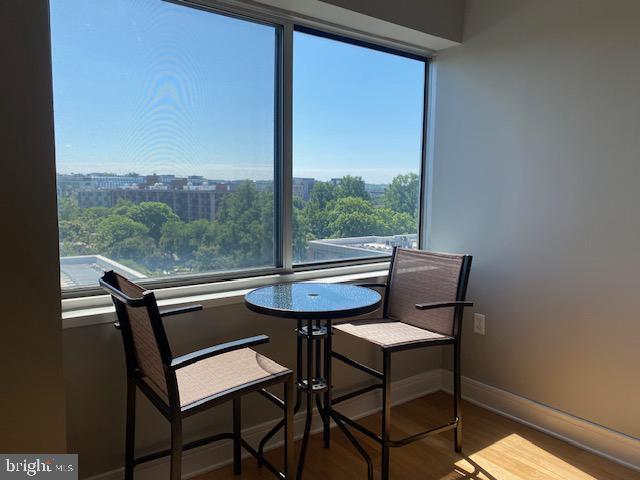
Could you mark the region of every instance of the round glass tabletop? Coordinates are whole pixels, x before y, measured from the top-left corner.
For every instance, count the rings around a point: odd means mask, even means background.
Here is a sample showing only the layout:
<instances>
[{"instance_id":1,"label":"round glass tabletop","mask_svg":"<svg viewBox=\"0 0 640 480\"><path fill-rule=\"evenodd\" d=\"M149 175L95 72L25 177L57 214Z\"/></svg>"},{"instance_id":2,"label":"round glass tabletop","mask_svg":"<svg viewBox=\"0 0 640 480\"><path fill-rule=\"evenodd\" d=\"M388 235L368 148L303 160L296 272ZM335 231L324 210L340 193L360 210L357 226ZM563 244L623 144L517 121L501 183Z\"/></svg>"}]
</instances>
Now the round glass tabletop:
<instances>
[{"instance_id":1,"label":"round glass tabletop","mask_svg":"<svg viewBox=\"0 0 640 480\"><path fill-rule=\"evenodd\" d=\"M248 308L256 312L274 316L299 319L329 319L344 318L369 313L379 308L381 301L381 294L369 288L345 284L313 283L292 283L262 287L249 292L245 297L245 302Z\"/></svg>"}]
</instances>

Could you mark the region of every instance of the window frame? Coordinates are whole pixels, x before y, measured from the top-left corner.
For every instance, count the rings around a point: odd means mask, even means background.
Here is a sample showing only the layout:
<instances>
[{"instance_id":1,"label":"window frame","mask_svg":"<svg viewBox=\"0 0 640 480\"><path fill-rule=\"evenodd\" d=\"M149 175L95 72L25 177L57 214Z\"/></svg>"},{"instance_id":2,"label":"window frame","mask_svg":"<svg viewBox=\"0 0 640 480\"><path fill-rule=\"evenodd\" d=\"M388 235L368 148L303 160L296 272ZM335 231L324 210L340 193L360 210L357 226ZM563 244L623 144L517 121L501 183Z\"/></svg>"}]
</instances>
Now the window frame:
<instances>
[{"instance_id":1,"label":"window frame","mask_svg":"<svg viewBox=\"0 0 640 480\"><path fill-rule=\"evenodd\" d=\"M424 84L422 106L421 150L419 170L419 198L418 249L424 249L427 244L428 221L426 217L428 210L428 157L429 87L431 76L432 51L424 48L356 30L347 29L325 21L297 15L272 7L244 3L238 0L161 0L171 3L245 21L274 27L276 34L275 54L274 135L274 266L216 272L193 273L162 278L143 279L138 282L141 286L151 289L158 289L218 283L227 281L274 275L285 275L313 270L336 269L347 266L359 266L371 264L372 269L379 269L379 263L389 261L389 255L379 255L363 258L293 264L293 258L293 64L293 38L296 31L424 62ZM104 292L97 286L61 289L62 300L100 295Z\"/></svg>"}]
</instances>

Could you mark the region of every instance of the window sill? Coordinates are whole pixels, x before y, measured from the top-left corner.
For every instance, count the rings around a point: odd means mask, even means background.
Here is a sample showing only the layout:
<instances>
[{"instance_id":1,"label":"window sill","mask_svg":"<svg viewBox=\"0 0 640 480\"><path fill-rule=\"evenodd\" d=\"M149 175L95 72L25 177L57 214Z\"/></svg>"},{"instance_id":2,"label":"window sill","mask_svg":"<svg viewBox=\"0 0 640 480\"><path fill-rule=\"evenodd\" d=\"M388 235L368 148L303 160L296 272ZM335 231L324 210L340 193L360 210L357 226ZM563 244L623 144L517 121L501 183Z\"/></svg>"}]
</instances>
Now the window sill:
<instances>
[{"instance_id":1,"label":"window sill","mask_svg":"<svg viewBox=\"0 0 640 480\"><path fill-rule=\"evenodd\" d=\"M245 294L257 287L274 284L304 281L317 281L327 283L369 282L385 282L390 262L379 263L312 270L239 279L215 283L175 287L155 290L159 307L176 307L194 303L201 304L205 309L219 306L243 303ZM62 313L63 329L84 327L115 322L115 311L108 294L99 296L83 297L62 300Z\"/></svg>"}]
</instances>

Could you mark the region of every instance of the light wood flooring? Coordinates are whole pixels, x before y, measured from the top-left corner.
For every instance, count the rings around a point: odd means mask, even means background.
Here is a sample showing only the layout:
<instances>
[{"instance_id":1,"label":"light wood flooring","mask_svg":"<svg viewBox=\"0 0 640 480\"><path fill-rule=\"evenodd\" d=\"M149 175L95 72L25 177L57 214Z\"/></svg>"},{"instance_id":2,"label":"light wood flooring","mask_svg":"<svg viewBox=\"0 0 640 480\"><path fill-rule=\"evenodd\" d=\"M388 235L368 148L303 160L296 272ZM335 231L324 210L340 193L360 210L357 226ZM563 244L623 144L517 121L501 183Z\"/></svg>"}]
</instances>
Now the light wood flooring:
<instances>
[{"instance_id":1,"label":"light wood flooring","mask_svg":"<svg viewBox=\"0 0 640 480\"><path fill-rule=\"evenodd\" d=\"M464 422L464 441L463 454L459 455L454 452L451 431L391 451L391 480L506 479L541 480L580 480L587 479L610 480L640 480L640 473L629 469L486 410L465 402L463 406ZM320 434L311 438L304 476L304 480L357 480L366 478L365 464L343 434L336 427L332 431L332 443L329 451L323 448ZM442 391L392 408L393 438L399 438L445 421L451 414L451 397ZM265 469L257 469L255 459L244 460L242 476L234 477L231 466L200 476L195 480L217 480L237 478L244 480L270 480L275 478ZM355 433L373 459L375 468L374 479L379 479L380 450L375 443L359 433ZM378 431L379 414L360 420L367 427ZM282 449L276 449L266 455L276 465L281 465Z\"/></svg>"}]
</instances>

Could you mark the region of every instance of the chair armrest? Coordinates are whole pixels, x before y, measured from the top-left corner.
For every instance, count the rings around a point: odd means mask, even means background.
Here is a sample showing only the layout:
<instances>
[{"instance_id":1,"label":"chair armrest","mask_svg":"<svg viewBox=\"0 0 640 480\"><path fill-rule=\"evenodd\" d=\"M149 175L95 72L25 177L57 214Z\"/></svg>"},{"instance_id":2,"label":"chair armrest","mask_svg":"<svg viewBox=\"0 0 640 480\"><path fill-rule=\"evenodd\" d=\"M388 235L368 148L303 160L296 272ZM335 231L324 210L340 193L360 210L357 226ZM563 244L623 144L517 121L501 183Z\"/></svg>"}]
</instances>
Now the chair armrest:
<instances>
[{"instance_id":1,"label":"chair armrest","mask_svg":"<svg viewBox=\"0 0 640 480\"><path fill-rule=\"evenodd\" d=\"M370 288L386 288L387 286L387 284L377 283L363 283L359 284L355 284L355 286Z\"/></svg>"},{"instance_id":2,"label":"chair armrest","mask_svg":"<svg viewBox=\"0 0 640 480\"><path fill-rule=\"evenodd\" d=\"M173 358L170 365L171 369L175 370L197 362L201 360L232 351L269 342L269 337L265 335L261 335L253 337L247 338L229 342L210 347L196 351L177 357Z\"/></svg>"},{"instance_id":3,"label":"chair armrest","mask_svg":"<svg viewBox=\"0 0 640 480\"><path fill-rule=\"evenodd\" d=\"M190 305L181 307L162 309L159 310L161 317L165 317L170 316L183 314L203 310L203 306L198 304Z\"/></svg>"},{"instance_id":4,"label":"chair armrest","mask_svg":"<svg viewBox=\"0 0 640 480\"><path fill-rule=\"evenodd\" d=\"M421 310L426 310L442 308L457 307L469 307L473 306L473 302L459 301L453 301L451 302L438 302L432 303L416 304L416 309Z\"/></svg>"}]
</instances>

